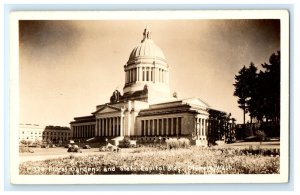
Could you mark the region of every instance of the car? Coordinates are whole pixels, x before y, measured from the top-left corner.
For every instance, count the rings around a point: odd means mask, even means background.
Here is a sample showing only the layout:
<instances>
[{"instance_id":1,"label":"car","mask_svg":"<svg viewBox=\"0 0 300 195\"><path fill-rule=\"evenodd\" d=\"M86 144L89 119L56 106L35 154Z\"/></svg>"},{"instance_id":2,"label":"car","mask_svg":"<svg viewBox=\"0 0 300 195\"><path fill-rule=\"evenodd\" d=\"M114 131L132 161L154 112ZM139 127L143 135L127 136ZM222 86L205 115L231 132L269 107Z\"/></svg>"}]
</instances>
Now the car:
<instances>
[{"instance_id":1,"label":"car","mask_svg":"<svg viewBox=\"0 0 300 195\"><path fill-rule=\"evenodd\" d=\"M99 150L99 151L104 152L109 152L107 151L114 152L119 152L120 150L121 149L117 146L113 145L109 143L108 145L100 147Z\"/></svg>"},{"instance_id":2,"label":"car","mask_svg":"<svg viewBox=\"0 0 300 195\"><path fill-rule=\"evenodd\" d=\"M67 152L81 153L82 153L81 149L77 146L79 145L73 145L72 147L68 148Z\"/></svg>"},{"instance_id":3,"label":"car","mask_svg":"<svg viewBox=\"0 0 300 195\"><path fill-rule=\"evenodd\" d=\"M65 148L71 148L73 146L71 144L67 144L66 146L65 144Z\"/></svg>"},{"instance_id":4,"label":"car","mask_svg":"<svg viewBox=\"0 0 300 195\"><path fill-rule=\"evenodd\" d=\"M88 145L84 145L83 148L84 149L90 149L92 148Z\"/></svg>"}]
</instances>

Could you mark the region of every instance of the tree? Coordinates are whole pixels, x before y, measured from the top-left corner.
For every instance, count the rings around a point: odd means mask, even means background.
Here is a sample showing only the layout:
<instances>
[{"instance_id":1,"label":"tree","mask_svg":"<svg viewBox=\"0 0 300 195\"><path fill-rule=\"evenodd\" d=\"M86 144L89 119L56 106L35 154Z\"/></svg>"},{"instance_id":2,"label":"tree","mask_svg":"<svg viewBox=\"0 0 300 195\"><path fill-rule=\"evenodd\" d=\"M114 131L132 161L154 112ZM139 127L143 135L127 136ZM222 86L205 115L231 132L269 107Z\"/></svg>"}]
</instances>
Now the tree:
<instances>
[{"instance_id":1,"label":"tree","mask_svg":"<svg viewBox=\"0 0 300 195\"><path fill-rule=\"evenodd\" d=\"M238 75L235 75L235 83L233 84L235 87L234 96L236 96L240 99L238 99L238 103L240 108L243 109L243 122L245 125L245 117L246 113L250 112L251 122L252 120L253 114L252 114L255 110L255 98L252 98L257 95L256 88L257 82L256 84L257 78L257 69L254 64L255 63L251 62L249 68L246 68L246 66L242 66L244 67L238 72Z\"/></svg>"},{"instance_id":2,"label":"tree","mask_svg":"<svg viewBox=\"0 0 300 195\"><path fill-rule=\"evenodd\" d=\"M264 74L263 74L265 78L265 87L266 85L265 92L265 101L264 103L266 112L265 115L267 122L270 118L273 121L279 121L280 117L280 51L277 51L277 54L273 53L270 57L269 60L269 64L265 63L261 65L265 70Z\"/></svg>"},{"instance_id":3,"label":"tree","mask_svg":"<svg viewBox=\"0 0 300 195\"><path fill-rule=\"evenodd\" d=\"M256 118L260 121L266 120L267 121L271 120L277 122L280 120L280 52L275 53L270 56L268 65L267 63L262 64L263 71L262 69L258 74L257 69L253 63L251 62L248 68L244 66L238 73L235 77L235 83L233 84L235 87L234 96L238 96L238 101L239 107L243 109L244 113L244 125L245 123L245 116L248 111L252 122L252 118Z\"/></svg>"},{"instance_id":4,"label":"tree","mask_svg":"<svg viewBox=\"0 0 300 195\"><path fill-rule=\"evenodd\" d=\"M252 119L255 117L257 110L256 100L257 98L255 97L259 96L257 89L257 76L258 78L257 71L257 67L253 64L255 63L251 62L249 68L248 67L246 76L247 82L248 96L246 99L246 103L248 107L248 111L250 116L250 123L252 123Z\"/></svg>"}]
</instances>

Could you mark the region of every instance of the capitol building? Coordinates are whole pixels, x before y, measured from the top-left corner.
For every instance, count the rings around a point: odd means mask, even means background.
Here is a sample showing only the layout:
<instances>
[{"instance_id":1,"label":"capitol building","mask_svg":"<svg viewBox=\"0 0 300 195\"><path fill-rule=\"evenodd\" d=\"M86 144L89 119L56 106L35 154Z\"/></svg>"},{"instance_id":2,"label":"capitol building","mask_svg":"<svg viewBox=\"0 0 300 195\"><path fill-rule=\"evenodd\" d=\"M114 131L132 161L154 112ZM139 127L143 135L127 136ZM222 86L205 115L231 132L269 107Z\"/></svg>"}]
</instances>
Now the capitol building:
<instances>
[{"instance_id":1,"label":"capitol building","mask_svg":"<svg viewBox=\"0 0 300 195\"><path fill-rule=\"evenodd\" d=\"M147 27L143 32L143 38L139 44L131 51L128 61L124 66L125 81L122 94L118 89L113 92L108 102L96 106L96 109L88 116L75 117L70 123L73 136L73 139L80 139L84 140L96 138L101 140L123 138L125 135L133 139L144 141L153 141L159 138L165 139L171 137L184 137L193 138L200 145L207 145L209 105L199 98L177 99L176 94L171 94L169 84L169 65L162 50L157 46L151 38L151 30Z\"/></svg>"}]
</instances>

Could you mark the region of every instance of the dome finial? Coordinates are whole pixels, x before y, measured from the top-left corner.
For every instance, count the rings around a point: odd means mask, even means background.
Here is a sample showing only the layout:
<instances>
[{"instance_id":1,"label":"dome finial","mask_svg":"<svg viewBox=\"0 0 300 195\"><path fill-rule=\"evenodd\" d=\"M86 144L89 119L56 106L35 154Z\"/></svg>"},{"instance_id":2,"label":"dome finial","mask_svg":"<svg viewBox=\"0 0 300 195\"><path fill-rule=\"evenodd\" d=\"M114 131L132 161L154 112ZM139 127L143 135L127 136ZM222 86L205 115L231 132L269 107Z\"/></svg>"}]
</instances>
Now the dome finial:
<instances>
[{"instance_id":1,"label":"dome finial","mask_svg":"<svg viewBox=\"0 0 300 195\"><path fill-rule=\"evenodd\" d=\"M145 30L144 28L143 36L143 40L140 42L144 42L145 39L151 39L151 32L149 26L146 26Z\"/></svg>"}]
</instances>

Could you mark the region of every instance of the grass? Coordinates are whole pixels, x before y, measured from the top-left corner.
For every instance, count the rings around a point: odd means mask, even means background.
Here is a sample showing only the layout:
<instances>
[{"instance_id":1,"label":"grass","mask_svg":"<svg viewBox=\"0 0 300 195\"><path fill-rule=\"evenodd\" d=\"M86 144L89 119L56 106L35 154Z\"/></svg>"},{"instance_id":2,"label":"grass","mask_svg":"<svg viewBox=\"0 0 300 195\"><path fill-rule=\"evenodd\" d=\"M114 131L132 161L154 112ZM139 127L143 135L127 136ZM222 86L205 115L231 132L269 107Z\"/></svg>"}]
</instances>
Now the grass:
<instances>
[{"instance_id":1,"label":"grass","mask_svg":"<svg viewBox=\"0 0 300 195\"><path fill-rule=\"evenodd\" d=\"M138 148L123 149L120 153L109 152L111 153L103 153L99 152L96 154L81 156L74 155L57 159L38 161L34 162L28 161L20 164L19 169L20 174L29 175L66 175L107 174L274 174L279 173L279 156L273 156L254 155L242 152L239 148L202 148L193 146L189 149L174 149L170 150L166 149L144 147Z\"/></svg>"}]
</instances>

